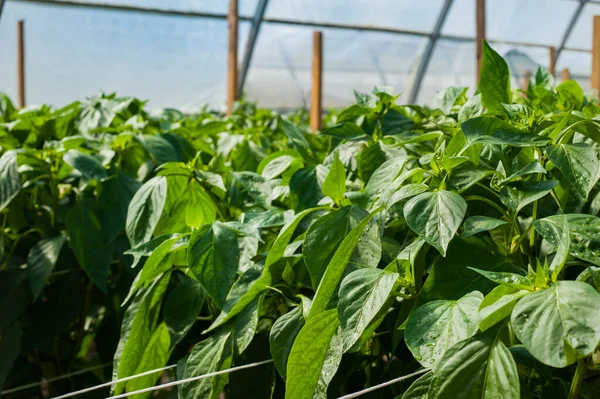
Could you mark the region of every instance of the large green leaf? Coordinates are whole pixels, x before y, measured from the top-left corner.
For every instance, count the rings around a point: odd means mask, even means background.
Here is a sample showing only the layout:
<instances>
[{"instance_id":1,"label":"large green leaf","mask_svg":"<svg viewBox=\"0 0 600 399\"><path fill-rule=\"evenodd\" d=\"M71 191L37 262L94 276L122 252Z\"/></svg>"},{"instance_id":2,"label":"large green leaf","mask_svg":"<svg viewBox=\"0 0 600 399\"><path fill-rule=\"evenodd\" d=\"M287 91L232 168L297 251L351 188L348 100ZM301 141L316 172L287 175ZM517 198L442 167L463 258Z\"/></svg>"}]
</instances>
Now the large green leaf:
<instances>
[{"instance_id":1,"label":"large green leaf","mask_svg":"<svg viewBox=\"0 0 600 399\"><path fill-rule=\"evenodd\" d=\"M156 279L150 287L144 289L138 293L131 304L126 311L121 326L121 335L113 360L113 380L119 379L133 375L136 371L152 335L156 322L156 316L159 312L161 302L169 281L169 275ZM120 382L113 387L115 395L123 391L127 382Z\"/></svg>"},{"instance_id":2,"label":"large green leaf","mask_svg":"<svg viewBox=\"0 0 600 399\"><path fill-rule=\"evenodd\" d=\"M559 281L547 289L528 295L519 301L513 310L511 316L511 324L515 334L533 356L541 362L553 367L565 367L584 357L590 355L600 343L600 320L597 316L600 305L600 294L591 286L583 282L567 281Z\"/></svg>"},{"instance_id":3,"label":"large green leaf","mask_svg":"<svg viewBox=\"0 0 600 399\"><path fill-rule=\"evenodd\" d=\"M287 365L286 392L285 397L288 399L313 399L318 388L319 380L321 377L329 349L339 324L336 308L318 313L315 317L309 318L306 324L297 335L293 345L289 356Z\"/></svg>"},{"instance_id":4,"label":"large green leaf","mask_svg":"<svg viewBox=\"0 0 600 399\"><path fill-rule=\"evenodd\" d=\"M204 303L205 297L205 291L199 283L188 277L182 275L180 278L180 283L170 292L166 298L164 306L164 320L168 328L173 346L183 338L188 332L196 321Z\"/></svg>"},{"instance_id":5,"label":"large green leaf","mask_svg":"<svg viewBox=\"0 0 600 399\"><path fill-rule=\"evenodd\" d=\"M465 220L464 225L464 230L461 237L466 237L474 235L481 232L492 230L500 226L508 224L508 222L503 220L498 219L485 216L472 216Z\"/></svg>"},{"instance_id":6,"label":"large green leaf","mask_svg":"<svg viewBox=\"0 0 600 399\"><path fill-rule=\"evenodd\" d=\"M549 147L545 150L548 157L558 168L579 194L586 200L591 190L600 177L599 173L600 163L593 147L585 143L578 143L574 144L561 144Z\"/></svg>"},{"instance_id":7,"label":"large green leaf","mask_svg":"<svg viewBox=\"0 0 600 399\"><path fill-rule=\"evenodd\" d=\"M283 315L275 321L271 329L269 338L271 355L274 361L276 367L280 375L285 379L288 358L297 335L305 324L302 307L296 307L291 311Z\"/></svg>"},{"instance_id":8,"label":"large green leaf","mask_svg":"<svg viewBox=\"0 0 600 399\"><path fill-rule=\"evenodd\" d=\"M570 241L568 250L571 255L595 264L600 266L600 237L598 233L600 230L600 218L591 215L579 214L568 214L564 216L560 215L552 216L534 221L533 223L535 230L547 240L552 245L559 248L564 241L563 237L564 229L564 217L566 217Z\"/></svg>"},{"instance_id":9,"label":"large green leaf","mask_svg":"<svg viewBox=\"0 0 600 399\"><path fill-rule=\"evenodd\" d=\"M481 331L485 331L508 317L511 313L518 300L532 292L527 290L522 290L504 285L500 285L495 288L485 297L481 303L479 313L479 327Z\"/></svg>"},{"instance_id":10,"label":"large green leaf","mask_svg":"<svg viewBox=\"0 0 600 399\"><path fill-rule=\"evenodd\" d=\"M404 393L401 397L397 397L396 399L428 399L428 393L433 376L433 372L429 371L414 381L408 389Z\"/></svg>"},{"instance_id":11,"label":"large green leaf","mask_svg":"<svg viewBox=\"0 0 600 399\"><path fill-rule=\"evenodd\" d=\"M468 267L472 267L482 270L505 272L518 272L522 270L508 262L507 258L500 253L496 248L484 240L476 237L455 239L449 247L446 258L439 257L436 259L420 294L425 301L437 300L439 299L456 300L469 293L476 290L485 295L497 285Z\"/></svg>"},{"instance_id":12,"label":"large green leaf","mask_svg":"<svg viewBox=\"0 0 600 399\"><path fill-rule=\"evenodd\" d=\"M348 206L322 216L312 223L307 232L302 249L304 260L310 275L313 286L316 289L329 263L342 242L350 230L358 225L367 213L356 206L350 207ZM358 243L352 253L352 263L363 266L376 267L381 257L381 246L376 222L372 221L367 227L362 235L362 241Z\"/></svg>"},{"instance_id":13,"label":"large green leaf","mask_svg":"<svg viewBox=\"0 0 600 399\"><path fill-rule=\"evenodd\" d=\"M188 263L192 271L199 281L207 291L212 300L221 308L232 284L239 267L240 255L236 233L221 222L216 222L211 225L205 225L192 233L188 249Z\"/></svg>"},{"instance_id":14,"label":"large green leaf","mask_svg":"<svg viewBox=\"0 0 600 399\"><path fill-rule=\"evenodd\" d=\"M461 224L467 210L467 203L462 197L454 193L442 190L442 191L424 193L417 196L408 201L404 207L404 216L409 227L420 236L428 243L437 249L445 257L448 246Z\"/></svg>"},{"instance_id":15,"label":"large green leaf","mask_svg":"<svg viewBox=\"0 0 600 399\"><path fill-rule=\"evenodd\" d=\"M18 170L17 157L17 153L13 151L7 151L0 158L0 211L2 211L19 192L21 188L21 179Z\"/></svg>"},{"instance_id":16,"label":"large green leaf","mask_svg":"<svg viewBox=\"0 0 600 399\"><path fill-rule=\"evenodd\" d=\"M89 276L92 281L103 291L106 291L106 281L110 271L110 266L112 258L112 246L107 245L105 241L102 226L95 213L93 199L83 196L78 199L75 205L66 216L65 220L67 235L69 239L69 243L79 263Z\"/></svg>"},{"instance_id":17,"label":"large green leaf","mask_svg":"<svg viewBox=\"0 0 600 399\"><path fill-rule=\"evenodd\" d=\"M121 171L117 171L116 174L103 181L101 193L99 197L99 205L103 213L101 220L105 231L105 236L108 243L113 242L122 231L125 226L129 204L137 191L141 186L139 182Z\"/></svg>"},{"instance_id":18,"label":"large green leaf","mask_svg":"<svg viewBox=\"0 0 600 399\"><path fill-rule=\"evenodd\" d=\"M497 111L502 112L501 104L507 104L511 103L510 73L506 61L484 41L483 44L483 57L481 63L479 90L481 94L483 106L493 111Z\"/></svg>"},{"instance_id":19,"label":"large green leaf","mask_svg":"<svg viewBox=\"0 0 600 399\"><path fill-rule=\"evenodd\" d=\"M209 336L207 339L201 342L194 347L185 364L185 370L183 374L184 379L226 369L230 367L232 363L233 351L233 340L232 333L228 330L223 330L217 334ZM226 374L189 382L182 385L181 393L181 397L188 399L218 399L229 378Z\"/></svg>"},{"instance_id":20,"label":"large green leaf","mask_svg":"<svg viewBox=\"0 0 600 399\"><path fill-rule=\"evenodd\" d=\"M559 182L552 180L533 182L525 181L519 181L507 184L500 192L500 198L503 204L507 206L513 212L518 213L522 208L531 203L542 198L551 192L553 188L557 186Z\"/></svg>"},{"instance_id":21,"label":"large green leaf","mask_svg":"<svg viewBox=\"0 0 600 399\"><path fill-rule=\"evenodd\" d=\"M343 279L339 291L339 301L337 306L339 313L340 326L343 333L342 338L344 350L347 350L352 347L376 316L386 302L400 274L374 268L366 268L357 270L349 274Z\"/></svg>"},{"instance_id":22,"label":"large green leaf","mask_svg":"<svg viewBox=\"0 0 600 399\"><path fill-rule=\"evenodd\" d=\"M514 398L520 398L520 382L516 364L509 350L499 338L498 329L492 329L457 343L448 349L436 367L428 394L430 398L477 399Z\"/></svg>"},{"instance_id":23,"label":"large green leaf","mask_svg":"<svg viewBox=\"0 0 600 399\"><path fill-rule=\"evenodd\" d=\"M478 291L474 291L457 300L441 300L429 302L417 308L408 318L405 331L405 340L415 359L425 367L434 367L444 354L453 344L473 336L477 331L478 322L477 313L483 297Z\"/></svg>"},{"instance_id":24,"label":"large green leaf","mask_svg":"<svg viewBox=\"0 0 600 399\"><path fill-rule=\"evenodd\" d=\"M33 246L29 252L27 259L27 274L29 282L34 298L38 297L42 291L56 264L60 252L65 241L65 236L61 234L52 238L41 240Z\"/></svg>"},{"instance_id":25,"label":"large green leaf","mask_svg":"<svg viewBox=\"0 0 600 399\"><path fill-rule=\"evenodd\" d=\"M334 137L339 139L350 140L363 139L368 137L366 133L358 126L352 122L344 122L325 129L320 132L321 134Z\"/></svg>"},{"instance_id":26,"label":"large green leaf","mask_svg":"<svg viewBox=\"0 0 600 399\"><path fill-rule=\"evenodd\" d=\"M364 218L344 239L336 251L328 265L316 291L314 299L309 314L309 319L326 310L332 297L338 286L354 250L367 226L371 220L382 209L377 209Z\"/></svg>"},{"instance_id":27,"label":"large green leaf","mask_svg":"<svg viewBox=\"0 0 600 399\"><path fill-rule=\"evenodd\" d=\"M434 99L433 106L442 110L445 114L449 114L457 100L467 91L467 87L450 87L445 89L438 92Z\"/></svg>"},{"instance_id":28,"label":"large green leaf","mask_svg":"<svg viewBox=\"0 0 600 399\"><path fill-rule=\"evenodd\" d=\"M293 235L296 228L307 215L315 211L324 208L311 208L297 214L296 217L283 228L269 250L261 276L256 279L251 279L248 284L243 286L243 292L225 301L221 313L206 332L210 331L223 324L238 314L269 286L273 283L273 275L271 267L284 256L285 251ZM253 271L250 268L247 273Z\"/></svg>"},{"instance_id":29,"label":"large green leaf","mask_svg":"<svg viewBox=\"0 0 600 399\"><path fill-rule=\"evenodd\" d=\"M151 238L156 227L161 217L165 204L167 193L167 181L166 177L162 176L153 178L144 184L136 193L130 203L128 209L126 225L126 231L132 247L135 247L147 241Z\"/></svg>"},{"instance_id":30,"label":"large green leaf","mask_svg":"<svg viewBox=\"0 0 600 399\"><path fill-rule=\"evenodd\" d=\"M165 323L161 323L153 332L149 339L134 373L137 374L163 367L167 364L171 351L171 342L169 330ZM160 373L156 373L148 375L142 376L126 382L126 390L130 392L153 386L160 377ZM150 397L149 393L129 396L137 399Z\"/></svg>"},{"instance_id":31,"label":"large green leaf","mask_svg":"<svg viewBox=\"0 0 600 399\"><path fill-rule=\"evenodd\" d=\"M344 198L344 195L346 191L346 172L343 164L336 153L332 164L323 185L322 190L324 195L329 197L337 203L341 202Z\"/></svg>"},{"instance_id":32,"label":"large green leaf","mask_svg":"<svg viewBox=\"0 0 600 399\"><path fill-rule=\"evenodd\" d=\"M89 179L104 180L108 175L107 171L99 160L91 155L75 150L70 150L63 155L63 160L69 165L80 172L83 176Z\"/></svg>"}]
</instances>

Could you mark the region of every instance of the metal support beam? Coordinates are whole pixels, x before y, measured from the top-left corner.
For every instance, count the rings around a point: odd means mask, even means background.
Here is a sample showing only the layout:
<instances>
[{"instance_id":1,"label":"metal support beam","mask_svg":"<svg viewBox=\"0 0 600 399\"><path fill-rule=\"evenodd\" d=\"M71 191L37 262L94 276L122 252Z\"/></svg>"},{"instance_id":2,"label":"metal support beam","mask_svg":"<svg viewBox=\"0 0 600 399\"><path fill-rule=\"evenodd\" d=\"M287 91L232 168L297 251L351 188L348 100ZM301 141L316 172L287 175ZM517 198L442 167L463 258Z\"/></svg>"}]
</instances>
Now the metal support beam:
<instances>
[{"instance_id":1,"label":"metal support beam","mask_svg":"<svg viewBox=\"0 0 600 399\"><path fill-rule=\"evenodd\" d=\"M0 0L0 23L1 21L2 13L5 1L6 0Z\"/></svg>"},{"instance_id":2,"label":"metal support beam","mask_svg":"<svg viewBox=\"0 0 600 399\"><path fill-rule=\"evenodd\" d=\"M580 16L585 5L589 0L579 0L579 3L568 24L560 44L556 52L554 60L555 64L551 66L551 69L555 69L556 63L562 52L565 48L570 35L572 32Z\"/></svg>"},{"instance_id":3,"label":"metal support beam","mask_svg":"<svg viewBox=\"0 0 600 399\"><path fill-rule=\"evenodd\" d=\"M437 42L441 34L442 29L452 4L454 0L445 0L431 35L419 63L411 88L409 98L409 103L415 103L426 71L427 69Z\"/></svg>"},{"instance_id":4,"label":"metal support beam","mask_svg":"<svg viewBox=\"0 0 600 399\"><path fill-rule=\"evenodd\" d=\"M239 79L239 87L238 92L241 97L253 54L256 42L262 22L269 0L260 0L256 8L254 16L252 20L252 24L244 53Z\"/></svg>"}]
</instances>

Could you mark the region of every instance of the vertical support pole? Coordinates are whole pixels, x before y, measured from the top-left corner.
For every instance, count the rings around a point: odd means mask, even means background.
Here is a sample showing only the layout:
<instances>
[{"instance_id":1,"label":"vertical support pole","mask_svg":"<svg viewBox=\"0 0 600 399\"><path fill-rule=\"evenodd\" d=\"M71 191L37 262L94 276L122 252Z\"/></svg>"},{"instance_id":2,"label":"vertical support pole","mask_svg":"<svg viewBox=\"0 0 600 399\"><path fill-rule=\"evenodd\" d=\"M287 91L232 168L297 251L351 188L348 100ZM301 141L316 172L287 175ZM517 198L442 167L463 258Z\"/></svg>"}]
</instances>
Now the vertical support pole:
<instances>
[{"instance_id":1,"label":"vertical support pole","mask_svg":"<svg viewBox=\"0 0 600 399\"><path fill-rule=\"evenodd\" d=\"M312 130L316 132L321 129L322 105L322 31L313 31L313 54L312 77L312 82L310 124Z\"/></svg>"},{"instance_id":2,"label":"vertical support pole","mask_svg":"<svg viewBox=\"0 0 600 399\"><path fill-rule=\"evenodd\" d=\"M571 79L571 74L569 69L568 68L564 68L562 71L562 82L564 82Z\"/></svg>"},{"instance_id":3,"label":"vertical support pole","mask_svg":"<svg viewBox=\"0 0 600 399\"><path fill-rule=\"evenodd\" d=\"M556 52L556 50L554 46L549 46L549 65L548 69L549 73L553 76L555 76Z\"/></svg>"},{"instance_id":4,"label":"vertical support pole","mask_svg":"<svg viewBox=\"0 0 600 399\"><path fill-rule=\"evenodd\" d=\"M17 26L17 75L18 97L18 104L19 108L24 108L26 104L25 89L25 65L24 22L23 20L19 20Z\"/></svg>"},{"instance_id":5,"label":"vertical support pole","mask_svg":"<svg viewBox=\"0 0 600 399\"><path fill-rule=\"evenodd\" d=\"M532 75L531 71L527 70L528 71L525 71L522 77L521 88L522 91L526 93L528 93L527 92Z\"/></svg>"},{"instance_id":6,"label":"vertical support pole","mask_svg":"<svg viewBox=\"0 0 600 399\"><path fill-rule=\"evenodd\" d=\"M592 56L592 63L591 84L591 88L595 90L600 90L600 16L594 16L593 23L593 33Z\"/></svg>"},{"instance_id":7,"label":"vertical support pole","mask_svg":"<svg viewBox=\"0 0 600 399\"><path fill-rule=\"evenodd\" d=\"M483 55L483 40L485 39L486 31L486 19L485 4L485 0L476 0L476 33L475 37L476 43L476 73L477 85L480 79L480 75L481 63Z\"/></svg>"},{"instance_id":8,"label":"vertical support pole","mask_svg":"<svg viewBox=\"0 0 600 399\"><path fill-rule=\"evenodd\" d=\"M227 115L230 116L232 112L234 103L238 98L238 28L238 0L229 0L228 27L228 64L227 68L228 72L227 83Z\"/></svg>"}]
</instances>

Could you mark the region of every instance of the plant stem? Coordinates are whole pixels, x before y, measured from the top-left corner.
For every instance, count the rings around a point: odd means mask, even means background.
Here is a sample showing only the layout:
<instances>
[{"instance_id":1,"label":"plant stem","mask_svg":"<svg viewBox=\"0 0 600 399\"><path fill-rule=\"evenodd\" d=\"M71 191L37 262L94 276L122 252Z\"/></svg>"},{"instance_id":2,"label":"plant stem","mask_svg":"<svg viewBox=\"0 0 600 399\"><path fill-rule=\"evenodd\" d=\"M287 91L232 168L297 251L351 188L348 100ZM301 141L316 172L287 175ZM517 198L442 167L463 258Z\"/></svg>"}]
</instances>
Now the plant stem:
<instances>
[{"instance_id":1,"label":"plant stem","mask_svg":"<svg viewBox=\"0 0 600 399\"><path fill-rule=\"evenodd\" d=\"M568 399L576 399L579 397L579 393L588 367L587 362L587 357L579 361L573 378L568 397Z\"/></svg>"}]
</instances>

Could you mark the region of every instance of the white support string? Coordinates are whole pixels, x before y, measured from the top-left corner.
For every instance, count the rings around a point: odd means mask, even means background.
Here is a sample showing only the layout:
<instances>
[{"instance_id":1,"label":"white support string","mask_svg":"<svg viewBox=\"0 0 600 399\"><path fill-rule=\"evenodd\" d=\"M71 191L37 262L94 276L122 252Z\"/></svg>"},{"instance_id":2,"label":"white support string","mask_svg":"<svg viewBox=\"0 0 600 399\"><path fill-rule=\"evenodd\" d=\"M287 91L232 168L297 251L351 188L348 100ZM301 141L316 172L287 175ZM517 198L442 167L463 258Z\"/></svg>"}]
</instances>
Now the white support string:
<instances>
[{"instance_id":1,"label":"white support string","mask_svg":"<svg viewBox=\"0 0 600 399\"><path fill-rule=\"evenodd\" d=\"M122 394L115 396L111 396L110 399L115 399L124 398L135 395L143 393L150 392L157 390L179 385L198 380L232 372L244 369L255 367L273 362L273 359L263 361L235 367L228 369L210 373L181 380L169 382L164 384L135 391ZM52 399L58 399L57 397Z\"/></svg>"},{"instance_id":2,"label":"white support string","mask_svg":"<svg viewBox=\"0 0 600 399\"><path fill-rule=\"evenodd\" d=\"M384 383L350 394L337 398L340 399L349 399L356 398L364 394L374 391L401 381L406 380L411 378L425 373L429 371L429 369L425 369L403 376L402 376Z\"/></svg>"},{"instance_id":3,"label":"white support string","mask_svg":"<svg viewBox=\"0 0 600 399\"><path fill-rule=\"evenodd\" d=\"M45 379L41 381L28 384L5 390L0 393L1 395L5 395L27 389L33 388L39 386L43 383L50 383L82 374L99 369L106 367L112 364L111 362L73 372L56 377Z\"/></svg>"},{"instance_id":4,"label":"white support string","mask_svg":"<svg viewBox=\"0 0 600 399\"><path fill-rule=\"evenodd\" d=\"M53 399L61 399L71 397L106 387L122 382L127 381L155 373L175 368L177 364L167 366L126 377L86 388L77 391L52 398Z\"/></svg>"}]
</instances>

